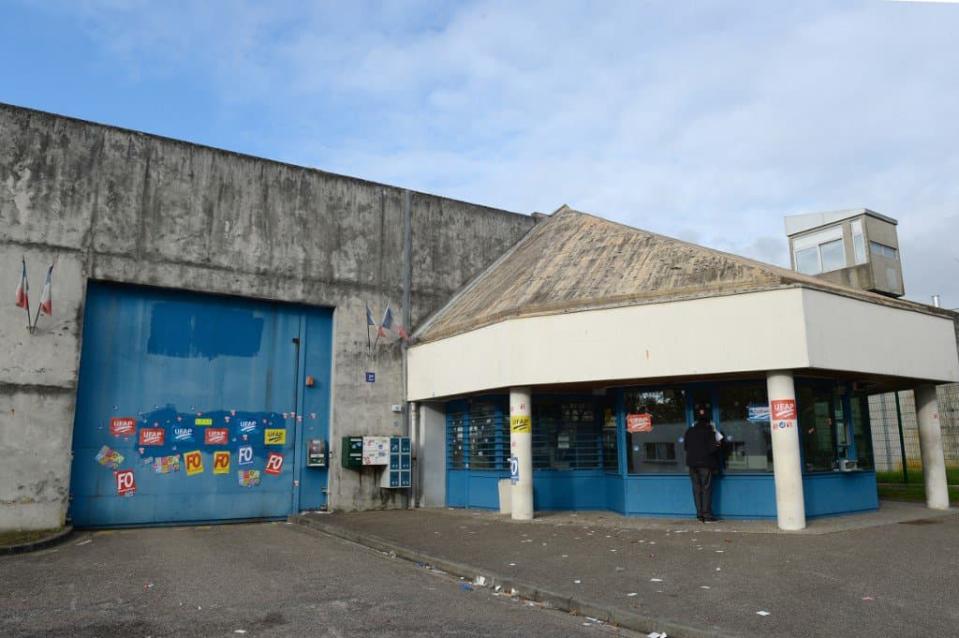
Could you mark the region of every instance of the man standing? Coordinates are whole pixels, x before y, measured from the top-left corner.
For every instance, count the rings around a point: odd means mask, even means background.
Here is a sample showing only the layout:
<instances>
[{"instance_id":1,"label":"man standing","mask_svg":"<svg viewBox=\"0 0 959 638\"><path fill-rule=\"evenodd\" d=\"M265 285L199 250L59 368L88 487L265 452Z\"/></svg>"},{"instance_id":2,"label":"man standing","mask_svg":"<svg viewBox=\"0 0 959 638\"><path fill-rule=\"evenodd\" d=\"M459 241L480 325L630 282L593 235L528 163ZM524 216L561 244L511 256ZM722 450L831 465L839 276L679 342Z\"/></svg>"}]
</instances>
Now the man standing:
<instances>
[{"instance_id":1,"label":"man standing","mask_svg":"<svg viewBox=\"0 0 959 638\"><path fill-rule=\"evenodd\" d=\"M696 406L696 423L685 432L684 445L698 519L703 522L712 522L719 520L712 514L712 489L713 477L719 469L719 456L721 444L716 432L709 420L707 408L703 406Z\"/></svg>"}]
</instances>

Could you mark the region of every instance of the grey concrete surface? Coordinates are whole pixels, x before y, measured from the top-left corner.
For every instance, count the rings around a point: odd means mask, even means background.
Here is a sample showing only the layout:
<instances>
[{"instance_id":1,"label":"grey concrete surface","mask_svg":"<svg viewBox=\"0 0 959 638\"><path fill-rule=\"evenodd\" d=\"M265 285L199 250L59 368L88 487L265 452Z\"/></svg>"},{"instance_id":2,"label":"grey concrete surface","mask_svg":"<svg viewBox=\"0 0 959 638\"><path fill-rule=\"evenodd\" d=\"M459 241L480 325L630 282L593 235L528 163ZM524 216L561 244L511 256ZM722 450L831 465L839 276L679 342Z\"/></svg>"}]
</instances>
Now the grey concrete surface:
<instances>
[{"instance_id":1,"label":"grey concrete surface","mask_svg":"<svg viewBox=\"0 0 959 638\"><path fill-rule=\"evenodd\" d=\"M36 333L27 333L25 312L11 303L0 305L0 453L7 461L0 465L0 529L41 529L63 525L69 491L70 454L85 288L89 278L334 307L331 458L337 458L339 436L401 433L405 424L390 408L403 400L401 345L383 343L371 359L367 353L365 304L369 303L379 319L390 301L399 318L409 309L412 328L534 226L532 217L420 193L410 193L410 219L405 218L403 189L36 111L0 104L0 272L7 273L11 294L24 256L30 277L32 307L36 308L47 266L54 261L54 316L41 318ZM358 474L331 467L329 502L337 509L406 506L406 494L380 490L374 481L361 482ZM365 370L377 372L376 384L365 383ZM410 255L405 254L405 228L411 229ZM412 308L399 308L407 291Z\"/></svg>"},{"instance_id":2,"label":"grey concrete surface","mask_svg":"<svg viewBox=\"0 0 959 638\"><path fill-rule=\"evenodd\" d=\"M834 525L831 533L813 534L749 533L732 526L660 521L646 527L616 523L609 517L594 521L587 513L576 518L545 516L532 523L517 522L493 513L457 510L420 510L401 512L370 512L310 516L329 525L459 564L473 566L478 572L542 588L595 606L683 624L728 635L799 637L866 637L910 635L955 636L959 623L955 593L959 588L959 516L955 511L939 516L890 517L884 525Z\"/></svg>"},{"instance_id":3,"label":"grey concrete surface","mask_svg":"<svg viewBox=\"0 0 959 638\"><path fill-rule=\"evenodd\" d=\"M35 554L0 558L0 635L7 637L69 636L73 637L258 636L599 636L632 634L583 618L534 606L480 588L465 592L457 580L346 542L315 534L284 523L203 527L141 529L78 534L70 544Z\"/></svg>"}]
</instances>

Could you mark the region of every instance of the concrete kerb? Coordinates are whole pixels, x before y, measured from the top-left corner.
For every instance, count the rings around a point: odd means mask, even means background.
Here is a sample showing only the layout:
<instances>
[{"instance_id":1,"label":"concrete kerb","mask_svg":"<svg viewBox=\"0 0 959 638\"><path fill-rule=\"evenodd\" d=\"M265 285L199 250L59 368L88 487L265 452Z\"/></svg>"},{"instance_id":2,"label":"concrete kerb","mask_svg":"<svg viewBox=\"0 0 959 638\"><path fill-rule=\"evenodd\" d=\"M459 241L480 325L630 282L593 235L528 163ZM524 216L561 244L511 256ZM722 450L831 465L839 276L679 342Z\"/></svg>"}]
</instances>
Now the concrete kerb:
<instances>
[{"instance_id":1,"label":"concrete kerb","mask_svg":"<svg viewBox=\"0 0 959 638\"><path fill-rule=\"evenodd\" d=\"M542 604L548 608L592 618L634 631L645 633L659 632L665 633L671 638L734 638L735 634L724 633L717 629L695 627L609 607L554 592L547 589L466 564L435 557L391 542L374 535L357 532L324 522L314 517L303 515L290 516L288 521L306 528L367 547L411 562L424 564L453 576L465 578L474 585L494 589L498 587L502 592ZM476 584L480 579L483 585Z\"/></svg>"},{"instance_id":2,"label":"concrete kerb","mask_svg":"<svg viewBox=\"0 0 959 638\"><path fill-rule=\"evenodd\" d=\"M72 527L68 525L54 534L38 540L20 544L7 546L0 546L0 556L25 553L42 550L66 541L71 536L74 531Z\"/></svg>"}]
</instances>

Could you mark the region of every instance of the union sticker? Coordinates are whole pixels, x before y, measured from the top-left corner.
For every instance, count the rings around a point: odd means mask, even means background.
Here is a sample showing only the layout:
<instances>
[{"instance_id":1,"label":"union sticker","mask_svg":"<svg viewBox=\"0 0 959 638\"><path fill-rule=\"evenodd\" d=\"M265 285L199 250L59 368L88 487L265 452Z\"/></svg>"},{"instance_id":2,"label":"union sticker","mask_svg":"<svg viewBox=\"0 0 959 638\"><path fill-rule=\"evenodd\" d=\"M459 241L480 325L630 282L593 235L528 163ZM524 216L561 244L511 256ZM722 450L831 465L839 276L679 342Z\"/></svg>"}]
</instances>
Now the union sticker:
<instances>
[{"instance_id":1,"label":"union sticker","mask_svg":"<svg viewBox=\"0 0 959 638\"><path fill-rule=\"evenodd\" d=\"M228 474L230 471L231 455L229 451L215 451L213 457L213 474Z\"/></svg>"},{"instance_id":2,"label":"union sticker","mask_svg":"<svg viewBox=\"0 0 959 638\"><path fill-rule=\"evenodd\" d=\"M286 429L264 429L264 445L286 445Z\"/></svg>"},{"instance_id":3,"label":"union sticker","mask_svg":"<svg viewBox=\"0 0 959 638\"><path fill-rule=\"evenodd\" d=\"M198 451L185 452L183 455L186 468L186 475L191 476L198 474L202 474L204 470L202 452Z\"/></svg>"}]
</instances>

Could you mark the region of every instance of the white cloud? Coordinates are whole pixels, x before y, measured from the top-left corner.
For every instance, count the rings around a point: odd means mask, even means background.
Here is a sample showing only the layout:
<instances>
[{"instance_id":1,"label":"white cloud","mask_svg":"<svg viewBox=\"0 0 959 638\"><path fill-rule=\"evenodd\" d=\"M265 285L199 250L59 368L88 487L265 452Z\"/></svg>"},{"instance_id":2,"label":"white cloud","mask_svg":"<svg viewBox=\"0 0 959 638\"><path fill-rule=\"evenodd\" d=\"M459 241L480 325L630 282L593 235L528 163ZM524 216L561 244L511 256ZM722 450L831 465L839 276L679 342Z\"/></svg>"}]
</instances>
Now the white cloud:
<instances>
[{"instance_id":1,"label":"white cloud","mask_svg":"<svg viewBox=\"0 0 959 638\"><path fill-rule=\"evenodd\" d=\"M269 156L520 211L551 211L562 202L661 233L701 238L710 245L782 264L787 263L781 217L798 212L866 206L899 219L907 287L911 297L924 300L937 291L947 305L959 306L959 270L953 238L959 235L959 73L959 48L953 43L959 26L959 7L912 3L828 2L585 2L359 3L232 3L139 4L113 0L70 7L97 41L137 74L190 72L204 74L227 106L254 108L278 123Z\"/></svg>"}]
</instances>

